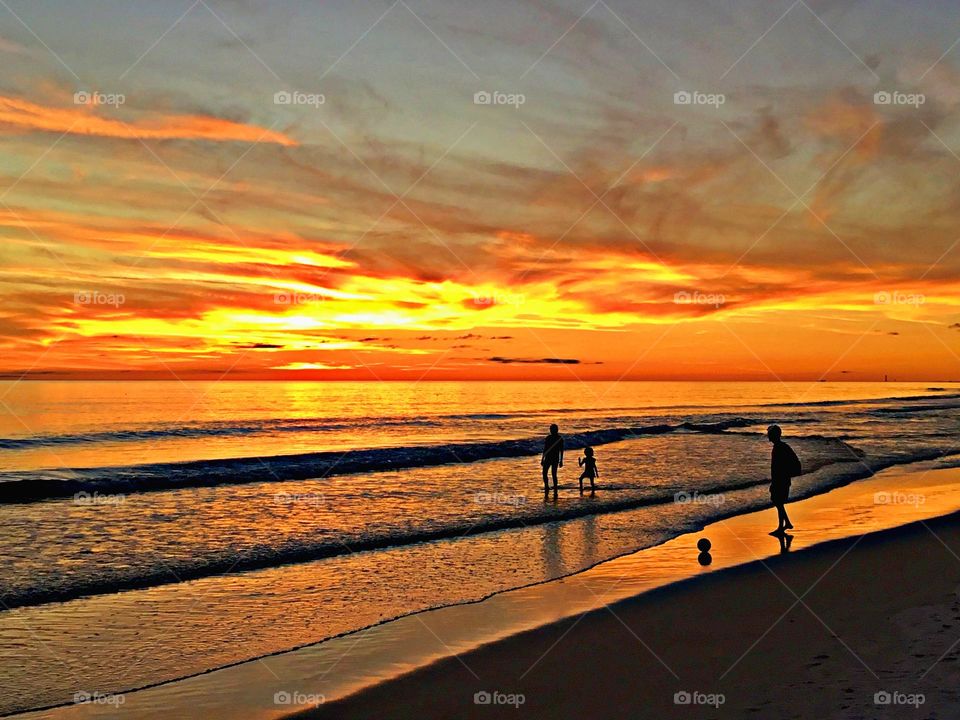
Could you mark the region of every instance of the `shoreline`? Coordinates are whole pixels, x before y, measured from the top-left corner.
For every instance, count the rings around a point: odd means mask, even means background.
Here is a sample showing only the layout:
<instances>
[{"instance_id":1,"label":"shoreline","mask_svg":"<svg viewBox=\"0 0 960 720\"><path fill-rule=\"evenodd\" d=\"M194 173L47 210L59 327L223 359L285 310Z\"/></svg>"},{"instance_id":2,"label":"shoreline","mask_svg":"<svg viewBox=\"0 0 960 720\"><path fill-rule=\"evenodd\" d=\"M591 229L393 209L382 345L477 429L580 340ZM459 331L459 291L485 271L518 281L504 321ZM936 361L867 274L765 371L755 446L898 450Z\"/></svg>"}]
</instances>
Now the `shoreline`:
<instances>
[{"instance_id":1,"label":"shoreline","mask_svg":"<svg viewBox=\"0 0 960 720\"><path fill-rule=\"evenodd\" d=\"M298 709L274 706L269 687L314 687L319 680L330 701L363 691L366 685L382 683L448 657L560 620L574 613L633 596L664 585L754 560L742 552L727 557L715 546L716 562L712 568L700 568L690 553L695 533L678 536L664 544L599 563L590 569L556 580L498 593L482 600L423 611L329 640L126 694L125 714L138 717L162 717L160 710L179 697L195 702L201 698L209 700L208 717L231 717L242 708L244 717L268 718L279 717ZM920 464L893 468L873 477L791 504L791 515L807 504L826 509L842 500L837 494L861 495L873 488L908 487L912 480L958 474L956 469L931 469ZM107 717L94 705L73 705L50 710L22 713L16 717ZM903 515L893 505L873 510L891 526L901 525L921 511L927 518L939 514L933 506ZM754 511L710 524L707 531L731 523L748 527L770 511ZM335 683L317 671L325 664L340 663ZM439 633L447 643L425 630L424 620L432 622L446 618ZM459 636L448 636L448 626L469 628ZM951 509L960 509L960 501L949 492ZM584 579L593 584L587 591L578 587ZM272 675L288 679L286 685L276 683ZM851 528L839 528L841 536L849 536ZM768 548L771 540L764 532L761 540ZM611 577L619 575L620 579L611 585ZM804 539L795 548L806 547Z\"/></svg>"},{"instance_id":2,"label":"shoreline","mask_svg":"<svg viewBox=\"0 0 960 720\"><path fill-rule=\"evenodd\" d=\"M698 520L696 524L683 529L672 528L669 533L649 544L601 557L591 564L573 569L566 569L559 575L494 590L481 596L417 608L355 628L336 633L320 640L310 640L272 651L173 677L118 690L115 694L129 695L174 686L223 671L228 671L266 660L330 645L391 624L427 613L474 605L492 600L503 594L531 590L589 572L604 564L649 551L680 538L700 531L703 527L732 518L763 511L762 507L733 508L720 514ZM430 544L443 541L479 539L490 532L541 530L547 527L561 528L578 521L595 521L608 516L615 516L637 510L652 509L666 504L645 499L623 501L598 513L586 507L568 509L549 521L533 523L511 522L507 526L452 538L445 536L424 538L422 542ZM871 468L861 460L828 464L803 476L798 480L812 484L807 487L795 486L796 502L812 497L823 495L870 477ZM0 712L0 717L33 717L33 714L64 710L73 707L73 703L61 702L25 710ZM888 468L907 470L931 461L932 455L906 463L880 466L879 473ZM752 482L719 491L719 495L745 490L763 489L765 484ZM297 568L316 560L293 562L269 567L264 569L283 572L284 568ZM180 573L180 581L163 585L178 586L198 580L216 580L219 576L189 578ZM69 598L64 604L87 599L108 600L113 593ZM826 485L817 480L820 473L835 472L838 467L842 471ZM119 591L120 596L154 588L126 587ZM359 555L382 548L359 548ZM385 549L401 549L405 546L389 546Z\"/></svg>"},{"instance_id":3,"label":"shoreline","mask_svg":"<svg viewBox=\"0 0 960 720\"><path fill-rule=\"evenodd\" d=\"M299 719L390 717L470 718L515 717L518 709L533 716L559 718L589 717L838 718L864 720L881 717L953 718L960 712L960 635L960 519L957 513L853 537L830 540L795 553L766 558L678 582L447 658L345 697L290 716Z\"/></svg>"},{"instance_id":4,"label":"shoreline","mask_svg":"<svg viewBox=\"0 0 960 720\"><path fill-rule=\"evenodd\" d=\"M603 515L668 505L673 502L666 497L635 497L605 503L600 511L590 505L578 505L552 511L550 515L535 517L508 517L476 523L419 531L403 536L381 536L368 539L350 540L349 548L341 541L291 551L282 557L252 557L242 561L226 560L212 562L205 566L180 568L173 577L165 567L154 574L120 580L112 579L105 584L92 583L88 586L4 596L4 610L41 607L45 605L108 596L120 593L158 588L190 581L221 577L238 572L254 572L314 562L360 552L387 550L424 543L440 542L511 530L524 529ZM912 457L909 463L873 461L873 466L861 459L834 462L817 468L794 481L795 502L820 494L828 493L891 468L901 468L946 457L937 449ZM701 490L682 491L689 495L719 496L767 487L768 481L746 481L742 483ZM827 485L800 489L800 483L811 481L821 473L836 472L840 473ZM714 522L745 513L741 508L717 515ZM599 562L603 562L621 557L622 553ZM565 491L573 491L572 487L563 486ZM632 550L622 554L629 554L640 550Z\"/></svg>"}]
</instances>

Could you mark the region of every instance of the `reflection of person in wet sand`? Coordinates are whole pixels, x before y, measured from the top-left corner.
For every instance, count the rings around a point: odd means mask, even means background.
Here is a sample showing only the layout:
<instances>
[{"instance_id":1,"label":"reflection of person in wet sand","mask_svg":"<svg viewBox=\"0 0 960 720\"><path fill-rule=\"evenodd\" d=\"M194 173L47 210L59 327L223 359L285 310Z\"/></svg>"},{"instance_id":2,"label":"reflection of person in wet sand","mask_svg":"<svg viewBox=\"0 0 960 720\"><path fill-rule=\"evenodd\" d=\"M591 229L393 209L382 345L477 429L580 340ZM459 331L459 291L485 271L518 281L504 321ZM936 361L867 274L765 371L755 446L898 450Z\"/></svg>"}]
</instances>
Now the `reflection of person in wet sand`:
<instances>
[{"instance_id":1,"label":"reflection of person in wet sand","mask_svg":"<svg viewBox=\"0 0 960 720\"><path fill-rule=\"evenodd\" d=\"M793 536L785 532L775 534L780 544L780 550L781 554L785 554L789 552L793 541Z\"/></svg>"},{"instance_id":2,"label":"reflection of person in wet sand","mask_svg":"<svg viewBox=\"0 0 960 720\"><path fill-rule=\"evenodd\" d=\"M787 516L785 505L788 499L791 483L791 478L801 474L801 464L796 454L788 444L782 441L782 429L776 425L770 425L767 430L767 437L773 445L771 460L771 477L770 492L771 500L778 513L778 528L769 534L776 536L785 533L785 531L794 527Z\"/></svg>"},{"instance_id":3,"label":"reflection of person in wet sand","mask_svg":"<svg viewBox=\"0 0 960 720\"><path fill-rule=\"evenodd\" d=\"M547 578L556 578L564 575L564 563L561 548L561 529L557 523L548 523L542 527L542 543L541 547L543 563Z\"/></svg>"},{"instance_id":4,"label":"reflection of person in wet sand","mask_svg":"<svg viewBox=\"0 0 960 720\"><path fill-rule=\"evenodd\" d=\"M552 471L553 488L555 493L557 492L558 482L558 468L563 466L564 443L563 438L559 433L559 427L555 424L550 425L550 434L545 438L541 460L543 481L545 493L549 491L548 478L548 470Z\"/></svg>"}]
</instances>

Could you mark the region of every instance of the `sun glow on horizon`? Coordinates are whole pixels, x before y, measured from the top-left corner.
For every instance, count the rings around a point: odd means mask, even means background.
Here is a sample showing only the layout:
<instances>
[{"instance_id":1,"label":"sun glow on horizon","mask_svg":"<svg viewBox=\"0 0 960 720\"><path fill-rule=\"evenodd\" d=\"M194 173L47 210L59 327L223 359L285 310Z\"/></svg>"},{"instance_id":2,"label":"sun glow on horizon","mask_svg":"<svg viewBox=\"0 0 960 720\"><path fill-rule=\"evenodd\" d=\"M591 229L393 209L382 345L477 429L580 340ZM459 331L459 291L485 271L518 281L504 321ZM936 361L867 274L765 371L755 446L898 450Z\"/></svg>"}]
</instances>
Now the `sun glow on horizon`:
<instances>
[{"instance_id":1,"label":"sun glow on horizon","mask_svg":"<svg viewBox=\"0 0 960 720\"><path fill-rule=\"evenodd\" d=\"M685 32L643 6L624 10L623 23L648 30L660 63L605 14L570 28L571 10L562 4L506 6L477 34L450 39L450 47L492 85L524 93L525 102L510 106L473 102L472 77L421 27L401 25L391 14L353 49L329 29L370 24L365 6L298 7L280 22L291 39L280 46L259 11L242 3L223 14L222 23L243 25L245 42L227 47L198 39L223 33L224 24L190 15L191 32L164 33L170 9L161 2L138 30L163 38L135 66L120 45L106 44L91 56L84 34L66 31L101 17L66 5L56 17L23 10L39 37L57 37L59 64L21 28L4 29L0 49L7 81L0 98L0 254L0 373L20 377L238 377L527 379L713 378L810 379L950 378L960 376L960 252L957 248L956 161L959 57L915 48L894 60L881 40L907 23L905 9L874 21L879 31L854 43L877 67L853 64L848 51L824 41L822 24L802 22L751 47L769 7L732 15L712 5L690 21L744 42L741 49L689 43ZM695 68L729 67L717 105L676 102L676 78L687 81ZM901 107L875 102L876 78L922 76L923 105ZM440 38L459 24L455 3L433 10ZM911 16L932 38L945 24ZM503 50L496 68L485 63L491 41ZM845 23L843 12L825 8L823 22ZM626 57L644 70L621 73ZM775 79L761 68L783 66Z\"/></svg>"}]
</instances>

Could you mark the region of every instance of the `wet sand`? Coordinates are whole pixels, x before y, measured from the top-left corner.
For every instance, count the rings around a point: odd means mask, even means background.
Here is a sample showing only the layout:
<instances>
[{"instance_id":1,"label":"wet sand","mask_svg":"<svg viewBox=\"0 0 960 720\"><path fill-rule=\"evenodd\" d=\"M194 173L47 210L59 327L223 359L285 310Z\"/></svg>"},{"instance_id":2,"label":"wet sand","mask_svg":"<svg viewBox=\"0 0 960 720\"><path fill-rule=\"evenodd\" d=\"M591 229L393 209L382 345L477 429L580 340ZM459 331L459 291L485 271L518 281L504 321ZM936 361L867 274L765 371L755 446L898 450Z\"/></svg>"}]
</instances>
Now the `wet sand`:
<instances>
[{"instance_id":1,"label":"wet sand","mask_svg":"<svg viewBox=\"0 0 960 720\"><path fill-rule=\"evenodd\" d=\"M744 718L960 718L960 515L954 515L827 543L696 577L462 653L303 714L302 718L464 718L523 717L568 718ZM797 505L792 513L799 529L811 517ZM911 503L909 487L900 501L889 504L891 509ZM731 541L713 532L715 547ZM860 509L849 508L854 521Z\"/></svg>"}]
</instances>

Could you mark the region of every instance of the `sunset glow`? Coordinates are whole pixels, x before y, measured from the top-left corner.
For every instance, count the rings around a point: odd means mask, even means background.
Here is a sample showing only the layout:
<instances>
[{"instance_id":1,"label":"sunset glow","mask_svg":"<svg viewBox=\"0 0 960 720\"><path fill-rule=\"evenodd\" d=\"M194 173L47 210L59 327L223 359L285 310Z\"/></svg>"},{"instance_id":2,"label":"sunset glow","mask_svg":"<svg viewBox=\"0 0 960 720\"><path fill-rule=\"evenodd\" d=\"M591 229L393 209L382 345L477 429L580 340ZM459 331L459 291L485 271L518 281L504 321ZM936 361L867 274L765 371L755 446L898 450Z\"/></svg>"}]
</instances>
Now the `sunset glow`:
<instances>
[{"instance_id":1,"label":"sunset glow","mask_svg":"<svg viewBox=\"0 0 960 720\"><path fill-rule=\"evenodd\" d=\"M109 3L89 15L75 6L46 16L24 5L23 17L45 44L11 21L0 27L0 54L6 81L0 97L1 371L5 377L81 378L496 379L948 379L960 377L960 302L957 251L958 58L931 40L893 62L884 53L891 29L937 21L879 13L868 28L825 2L796 7L755 48L749 44L784 11L772 6L746 18L715 2L681 28L654 11L593 9L507 5L466 25L456 9L344 5L287 8L280 19L247 2L190 10L189 21L169 28L180 12L148 14ZM84 35L61 29L116 23L120 36L92 55ZM884 104L876 92L922 93L923 104ZM829 35L815 13L823 13L844 41ZM724 101L699 104L693 90ZM673 42L680 37L703 37L701 44Z\"/></svg>"}]
</instances>

